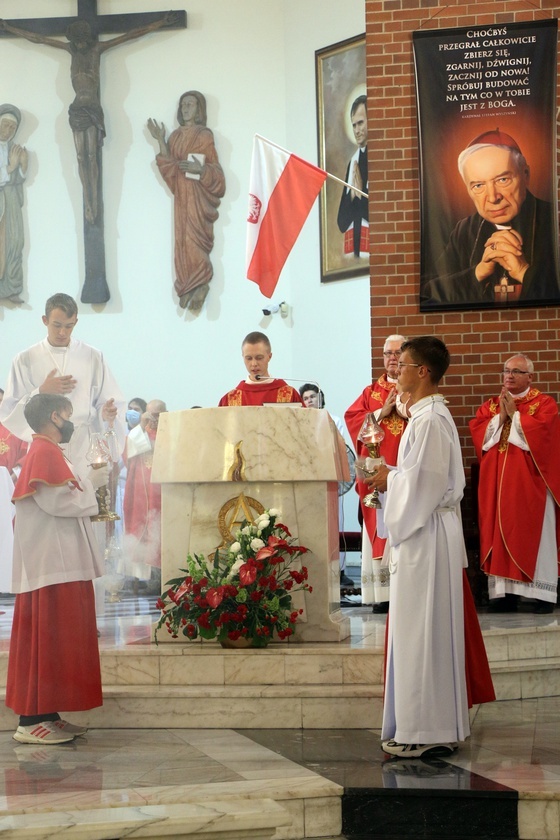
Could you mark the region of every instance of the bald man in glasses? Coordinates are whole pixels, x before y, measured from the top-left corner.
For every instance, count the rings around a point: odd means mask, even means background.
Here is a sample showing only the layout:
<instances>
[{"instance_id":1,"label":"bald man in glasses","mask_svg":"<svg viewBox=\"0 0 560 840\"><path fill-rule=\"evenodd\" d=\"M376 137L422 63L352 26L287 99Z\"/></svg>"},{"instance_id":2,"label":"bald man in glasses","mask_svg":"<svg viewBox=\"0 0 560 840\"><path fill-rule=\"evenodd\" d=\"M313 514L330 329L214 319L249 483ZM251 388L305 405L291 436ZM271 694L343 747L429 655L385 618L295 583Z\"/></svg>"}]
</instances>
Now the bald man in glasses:
<instances>
[{"instance_id":1,"label":"bald man in glasses","mask_svg":"<svg viewBox=\"0 0 560 840\"><path fill-rule=\"evenodd\" d=\"M504 363L502 388L499 395L488 400L480 407L469 425L480 465L479 494L480 566L488 576L489 597L494 611L517 609L517 595L534 599L534 613L552 613L557 600L558 554L560 527L560 421L556 401L533 386L534 364L525 354L517 354Z\"/></svg>"}]
</instances>

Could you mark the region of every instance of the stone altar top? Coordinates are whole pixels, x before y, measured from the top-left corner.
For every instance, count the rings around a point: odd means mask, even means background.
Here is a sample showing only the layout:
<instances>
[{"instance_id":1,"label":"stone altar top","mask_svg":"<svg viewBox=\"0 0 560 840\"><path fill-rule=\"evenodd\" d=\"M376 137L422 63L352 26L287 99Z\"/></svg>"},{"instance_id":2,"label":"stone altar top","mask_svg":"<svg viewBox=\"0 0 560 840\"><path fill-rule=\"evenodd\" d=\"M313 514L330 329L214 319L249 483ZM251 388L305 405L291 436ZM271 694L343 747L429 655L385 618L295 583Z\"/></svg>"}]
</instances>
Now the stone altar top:
<instances>
[{"instance_id":1,"label":"stone altar top","mask_svg":"<svg viewBox=\"0 0 560 840\"><path fill-rule=\"evenodd\" d=\"M186 410L161 414L153 460L152 481L162 483L188 482L199 483L234 481L258 482L269 481L337 481L350 480L345 444L326 409L306 409L287 404L271 407L227 407Z\"/></svg>"}]
</instances>

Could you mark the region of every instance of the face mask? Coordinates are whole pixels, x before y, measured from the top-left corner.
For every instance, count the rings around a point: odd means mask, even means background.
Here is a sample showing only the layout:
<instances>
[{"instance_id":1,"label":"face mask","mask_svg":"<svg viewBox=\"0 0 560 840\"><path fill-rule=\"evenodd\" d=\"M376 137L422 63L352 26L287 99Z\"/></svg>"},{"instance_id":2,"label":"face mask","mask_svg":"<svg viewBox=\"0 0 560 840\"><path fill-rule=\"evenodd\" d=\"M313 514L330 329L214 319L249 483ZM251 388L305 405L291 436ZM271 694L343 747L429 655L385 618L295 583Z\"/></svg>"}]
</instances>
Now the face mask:
<instances>
[{"instance_id":1,"label":"face mask","mask_svg":"<svg viewBox=\"0 0 560 840\"><path fill-rule=\"evenodd\" d=\"M60 443L64 444L69 442L73 434L74 430L74 424L70 421L62 418L62 426L58 426L53 423L58 429L61 435Z\"/></svg>"},{"instance_id":2,"label":"face mask","mask_svg":"<svg viewBox=\"0 0 560 840\"><path fill-rule=\"evenodd\" d=\"M131 409L126 410L126 420L129 426L133 427L139 423L141 415L137 410Z\"/></svg>"}]
</instances>

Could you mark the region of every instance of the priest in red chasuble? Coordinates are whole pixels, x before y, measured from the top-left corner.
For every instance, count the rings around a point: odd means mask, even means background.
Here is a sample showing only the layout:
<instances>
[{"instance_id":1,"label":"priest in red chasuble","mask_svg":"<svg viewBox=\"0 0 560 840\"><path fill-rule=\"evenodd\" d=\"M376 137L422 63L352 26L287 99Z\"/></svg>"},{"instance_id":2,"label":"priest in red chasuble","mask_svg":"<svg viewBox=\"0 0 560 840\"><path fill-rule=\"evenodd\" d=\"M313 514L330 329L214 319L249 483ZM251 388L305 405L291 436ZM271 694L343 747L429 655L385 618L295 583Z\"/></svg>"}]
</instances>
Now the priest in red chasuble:
<instances>
[{"instance_id":1,"label":"priest in red chasuble","mask_svg":"<svg viewBox=\"0 0 560 840\"><path fill-rule=\"evenodd\" d=\"M27 443L22 440L11 433L4 425L0 423L0 467L6 467L15 482L22 465L28 447ZM1 403L5 392L0 387L0 403Z\"/></svg>"},{"instance_id":2,"label":"priest in red chasuble","mask_svg":"<svg viewBox=\"0 0 560 840\"><path fill-rule=\"evenodd\" d=\"M520 595L535 599L534 611L538 613L552 612L557 599L558 563L558 548L560 544L560 422L557 402L531 385L535 367L527 356L519 353L504 362L503 386L499 396L489 399L479 408L470 428L480 464L479 497L479 521L481 550L480 565L488 576L490 599L503 598L507 595Z\"/></svg>"},{"instance_id":3,"label":"priest in red chasuble","mask_svg":"<svg viewBox=\"0 0 560 840\"><path fill-rule=\"evenodd\" d=\"M358 457L368 457L367 448L357 438L367 414L372 412L386 435L380 445L380 451L388 465L396 465L399 444L407 422L406 410L397 392L397 378L401 344L406 340L402 335L389 335L384 343L383 356L385 371L376 382L366 388L345 413L345 421ZM373 612L386 612L389 600L389 573L381 565L386 539L378 534L377 510L362 505L362 499L370 492L370 488L361 481L356 481L356 488L359 495L364 524L362 540L362 567L361 578L362 604L374 603Z\"/></svg>"},{"instance_id":4,"label":"priest in red chasuble","mask_svg":"<svg viewBox=\"0 0 560 840\"><path fill-rule=\"evenodd\" d=\"M157 568L161 568L161 484L151 483L152 461L160 413L167 411L166 404L160 400L151 400L141 417L140 423L131 430L128 436L124 456L127 472L123 504L125 532L134 536L138 541L138 548L132 560Z\"/></svg>"},{"instance_id":5,"label":"priest in red chasuble","mask_svg":"<svg viewBox=\"0 0 560 840\"><path fill-rule=\"evenodd\" d=\"M4 426L0 422L0 466L6 467L15 481L24 459L27 451L27 443L16 437Z\"/></svg>"},{"instance_id":6,"label":"priest in red chasuble","mask_svg":"<svg viewBox=\"0 0 560 840\"><path fill-rule=\"evenodd\" d=\"M269 375L268 367L272 354L270 342L268 338L264 333L256 331L248 334L242 342L242 356L248 375L246 379L240 382L237 386L222 397L219 403L219 407L238 406L260 406L270 403L294 403L302 405L302 400L297 390L288 385L283 379L275 379Z\"/></svg>"}]
</instances>

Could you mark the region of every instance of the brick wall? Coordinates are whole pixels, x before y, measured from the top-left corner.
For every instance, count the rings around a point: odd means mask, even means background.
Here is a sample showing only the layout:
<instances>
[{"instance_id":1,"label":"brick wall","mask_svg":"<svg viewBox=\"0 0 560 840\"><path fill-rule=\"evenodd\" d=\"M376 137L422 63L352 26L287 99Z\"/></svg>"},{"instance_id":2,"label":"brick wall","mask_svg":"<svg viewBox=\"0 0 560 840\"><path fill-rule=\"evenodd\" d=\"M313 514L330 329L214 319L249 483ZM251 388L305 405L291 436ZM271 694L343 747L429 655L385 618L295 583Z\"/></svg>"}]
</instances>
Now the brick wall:
<instances>
[{"instance_id":1,"label":"brick wall","mask_svg":"<svg viewBox=\"0 0 560 840\"><path fill-rule=\"evenodd\" d=\"M418 304L420 263L420 220L418 146L412 48L412 31L538 20L560 17L560 6L541 0L539 10L530 3L511 0L440 5L432 0L366 0L368 107L368 143L371 234L371 308L372 364L375 375L379 371L383 339L390 333L400 332L406 335L434 334L446 342L452 355L452 364L442 386L458 427L468 476L475 457L467 424L481 401L499 392L503 360L518 352L526 352L535 362L534 385L558 398L560 369L560 309L556 307L525 308L508 310L420 313Z\"/></svg>"}]
</instances>

